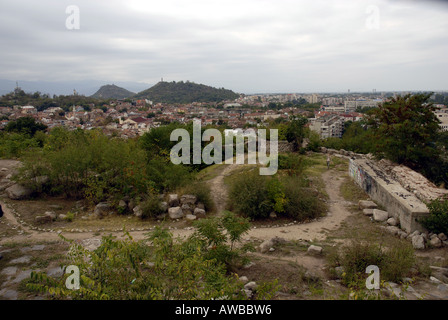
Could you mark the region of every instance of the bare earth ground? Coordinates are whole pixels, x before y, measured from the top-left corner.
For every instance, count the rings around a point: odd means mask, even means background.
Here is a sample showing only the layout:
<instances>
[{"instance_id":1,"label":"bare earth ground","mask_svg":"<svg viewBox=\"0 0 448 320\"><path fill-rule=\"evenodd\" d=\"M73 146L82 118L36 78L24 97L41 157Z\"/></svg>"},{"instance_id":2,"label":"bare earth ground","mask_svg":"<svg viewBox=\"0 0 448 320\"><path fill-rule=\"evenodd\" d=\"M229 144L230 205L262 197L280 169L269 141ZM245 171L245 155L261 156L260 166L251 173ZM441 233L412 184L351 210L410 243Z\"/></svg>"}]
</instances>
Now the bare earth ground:
<instances>
[{"instance_id":1,"label":"bare earth ground","mask_svg":"<svg viewBox=\"0 0 448 320\"><path fill-rule=\"evenodd\" d=\"M347 291L339 282L331 279L326 271L326 261L324 257L309 255L306 250L310 243L320 245L326 250L347 242L347 231L364 230L377 227L355 209L356 204L345 200L339 192L341 185L348 175L345 171L333 169L323 172L322 177L328 197L328 214L318 220L301 224L290 221L276 220L255 224L243 240L256 244L277 237L287 240L286 244L280 245L273 250L263 254L258 252L249 254L252 262L251 267L244 267L235 271L241 276L247 276L250 281L258 281L278 279L281 289L276 299L337 299ZM28 201L12 201L0 196L0 202L4 211L4 217L0 219L0 252L4 256L0 261L0 299L42 299L23 290L23 283L32 270L45 271L50 274L58 275L63 273L59 264L69 246L57 235L58 229L68 239L80 241L87 245L100 240L103 235L112 234L118 237L123 237L122 226L126 228L135 240L143 239L149 230L160 222L144 222L134 217L112 217L99 220L89 220L82 211L72 223L56 223L40 226L41 230L34 230L33 218L36 214L54 210L61 213L76 209L79 204L62 199L43 199ZM210 186L218 215L224 210L227 202L227 188L223 179L237 169L239 165L222 165L207 182ZM185 238L192 234L193 230L191 224L185 221L178 221L167 224L174 236ZM430 293L424 297L435 299L448 299L448 293L437 289L437 285L424 282L419 287L417 283L414 287ZM447 249L429 250L419 254L431 261L435 257L442 258L436 261L448 261ZM16 163L0 160L0 168L12 168Z\"/></svg>"}]
</instances>

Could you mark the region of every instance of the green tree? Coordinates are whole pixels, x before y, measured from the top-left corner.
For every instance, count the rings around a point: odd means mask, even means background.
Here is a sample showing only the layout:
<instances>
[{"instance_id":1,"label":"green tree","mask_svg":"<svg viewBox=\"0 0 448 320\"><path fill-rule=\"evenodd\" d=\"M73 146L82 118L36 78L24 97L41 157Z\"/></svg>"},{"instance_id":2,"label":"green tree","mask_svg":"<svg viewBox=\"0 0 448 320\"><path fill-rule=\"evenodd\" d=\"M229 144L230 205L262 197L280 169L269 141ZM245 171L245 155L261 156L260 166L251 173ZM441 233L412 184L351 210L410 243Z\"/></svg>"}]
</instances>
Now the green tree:
<instances>
[{"instance_id":1,"label":"green tree","mask_svg":"<svg viewBox=\"0 0 448 320\"><path fill-rule=\"evenodd\" d=\"M400 164L406 165L418 171L422 171L429 178L437 178L433 175L438 175L435 165L439 166L441 153L440 149L436 145L437 138L440 130L439 121L434 113L436 108L429 102L430 94L421 94L409 95L395 97L373 110L370 119L370 123L373 127L374 137L377 142L374 147L377 155L384 157Z\"/></svg>"},{"instance_id":2,"label":"green tree","mask_svg":"<svg viewBox=\"0 0 448 320\"><path fill-rule=\"evenodd\" d=\"M293 147L294 151L298 151L302 144L303 139L305 135L305 132L304 127L307 123L308 122L307 118L306 118L302 116L297 116L299 117L292 117L290 122L286 131L286 135L287 141L293 144Z\"/></svg>"},{"instance_id":3,"label":"green tree","mask_svg":"<svg viewBox=\"0 0 448 320\"><path fill-rule=\"evenodd\" d=\"M37 131L45 131L47 128L47 126L41 123L37 122L34 118L30 117L21 117L14 121L9 121L5 128L5 131L9 132L13 132L30 135L31 137L34 136Z\"/></svg>"}]
</instances>

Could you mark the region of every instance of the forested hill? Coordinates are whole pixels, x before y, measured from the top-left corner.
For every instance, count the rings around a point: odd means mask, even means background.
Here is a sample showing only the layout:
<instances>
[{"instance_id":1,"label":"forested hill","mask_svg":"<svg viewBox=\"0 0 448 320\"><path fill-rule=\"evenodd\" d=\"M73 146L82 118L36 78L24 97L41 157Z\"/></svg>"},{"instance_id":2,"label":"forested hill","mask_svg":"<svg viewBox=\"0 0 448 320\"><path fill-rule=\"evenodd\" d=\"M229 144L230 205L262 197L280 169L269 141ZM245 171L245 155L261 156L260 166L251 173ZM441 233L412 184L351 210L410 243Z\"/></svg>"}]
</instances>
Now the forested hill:
<instances>
[{"instance_id":1,"label":"forested hill","mask_svg":"<svg viewBox=\"0 0 448 320\"><path fill-rule=\"evenodd\" d=\"M103 99L123 99L128 98L134 95L135 95L135 93L115 85L103 85L97 92L91 96L92 98Z\"/></svg>"},{"instance_id":2,"label":"forested hill","mask_svg":"<svg viewBox=\"0 0 448 320\"><path fill-rule=\"evenodd\" d=\"M219 89L204 85L190 82L182 82L160 82L152 87L137 94L132 98L139 99L148 99L155 102L172 103L181 103L204 102L219 102L225 100L234 100L240 96L233 91L222 88Z\"/></svg>"}]
</instances>

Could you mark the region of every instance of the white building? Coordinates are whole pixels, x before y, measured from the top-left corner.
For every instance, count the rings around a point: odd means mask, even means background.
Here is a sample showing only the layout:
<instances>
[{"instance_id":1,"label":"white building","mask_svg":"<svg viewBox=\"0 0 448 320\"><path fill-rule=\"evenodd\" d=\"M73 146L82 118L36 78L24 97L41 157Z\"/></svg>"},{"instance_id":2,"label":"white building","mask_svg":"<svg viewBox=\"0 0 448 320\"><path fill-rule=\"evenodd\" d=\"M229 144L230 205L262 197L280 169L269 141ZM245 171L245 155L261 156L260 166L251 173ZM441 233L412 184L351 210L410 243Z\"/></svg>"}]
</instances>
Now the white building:
<instances>
[{"instance_id":1,"label":"white building","mask_svg":"<svg viewBox=\"0 0 448 320\"><path fill-rule=\"evenodd\" d=\"M356 111L357 108L360 107L364 108L367 107L371 108L376 107L382 103L383 103L383 100L379 99L371 100L357 99L359 100L352 100L346 101L344 102L345 112L351 112Z\"/></svg>"},{"instance_id":2,"label":"white building","mask_svg":"<svg viewBox=\"0 0 448 320\"><path fill-rule=\"evenodd\" d=\"M448 131L448 108L444 106L441 107L441 108L435 111L435 113L440 122L440 126L442 131Z\"/></svg>"}]
</instances>

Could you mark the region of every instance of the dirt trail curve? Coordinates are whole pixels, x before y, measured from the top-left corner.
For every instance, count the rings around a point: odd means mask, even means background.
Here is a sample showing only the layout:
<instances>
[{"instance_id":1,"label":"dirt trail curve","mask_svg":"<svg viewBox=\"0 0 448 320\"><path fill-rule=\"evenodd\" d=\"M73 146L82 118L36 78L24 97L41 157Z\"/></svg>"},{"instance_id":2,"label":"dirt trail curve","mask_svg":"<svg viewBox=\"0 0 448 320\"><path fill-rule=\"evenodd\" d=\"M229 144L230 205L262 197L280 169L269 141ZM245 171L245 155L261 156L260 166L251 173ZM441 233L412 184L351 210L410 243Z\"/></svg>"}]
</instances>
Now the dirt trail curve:
<instances>
[{"instance_id":1,"label":"dirt trail curve","mask_svg":"<svg viewBox=\"0 0 448 320\"><path fill-rule=\"evenodd\" d=\"M337 230L343 221L350 213L347 207L351 204L343 199L339 194L339 190L345 173L334 170L328 170L322 176L329 199L329 210L328 215L313 222L301 224L290 224L276 227L256 228L252 228L246 237L262 240L267 240L272 238L278 236L287 240L314 240L321 241L325 239L327 234L333 230ZM5 204L0 201L4 212L4 218L9 226L24 231L23 234L15 235L6 239L2 239L0 242L36 242L61 240L56 232L45 232L33 230L27 225L23 225L16 216ZM221 172L209 182L218 213L224 210L227 199L227 191L224 181L224 177L237 167L237 165L227 165ZM65 237L72 240L80 240L96 238L101 238L97 232L84 232L80 233L74 232L67 233L63 232ZM172 229L173 236L187 237L194 231L190 228L185 229ZM136 240L144 238L148 231L131 231L130 233ZM105 232L120 236L123 232Z\"/></svg>"}]
</instances>

